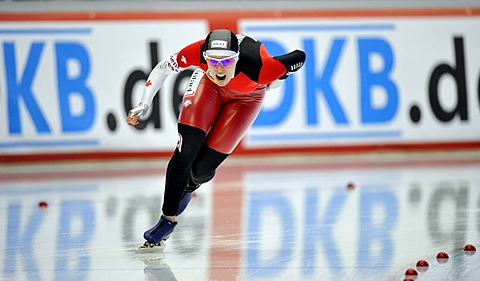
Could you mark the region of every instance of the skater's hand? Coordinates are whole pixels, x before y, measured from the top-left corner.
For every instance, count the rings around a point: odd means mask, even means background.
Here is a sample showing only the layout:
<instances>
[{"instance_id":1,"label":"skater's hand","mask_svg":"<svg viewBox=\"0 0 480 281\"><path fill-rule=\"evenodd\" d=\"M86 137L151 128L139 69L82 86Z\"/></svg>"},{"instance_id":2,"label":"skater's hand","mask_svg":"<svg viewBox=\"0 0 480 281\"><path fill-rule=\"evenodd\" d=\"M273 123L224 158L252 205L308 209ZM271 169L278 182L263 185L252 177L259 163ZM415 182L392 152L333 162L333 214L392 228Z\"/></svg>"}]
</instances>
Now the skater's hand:
<instances>
[{"instance_id":1,"label":"skater's hand","mask_svg":"<svg viewBox=\"0 0 480 281\"><path fill-rule=\"evenodd\" d=\"M284 80L276 79L278 80L276 80L272 82L267 85L267 90L270 90L278 88L283 85Z\"/></svg>"},{"instance_id":2,"label":"skater's hand","mask_svg":"<svg viewBox=\"0 0 480 281\"><path fill-rule=\"evenodd\" d=\"M140 102L139 105L134 108L130 110L126 118L127 123L132 126L134 126L138 124L139 122L139 117L145 115L148 110L148 105L144 104L146 103Z\"/></svg>"}]
</instances>

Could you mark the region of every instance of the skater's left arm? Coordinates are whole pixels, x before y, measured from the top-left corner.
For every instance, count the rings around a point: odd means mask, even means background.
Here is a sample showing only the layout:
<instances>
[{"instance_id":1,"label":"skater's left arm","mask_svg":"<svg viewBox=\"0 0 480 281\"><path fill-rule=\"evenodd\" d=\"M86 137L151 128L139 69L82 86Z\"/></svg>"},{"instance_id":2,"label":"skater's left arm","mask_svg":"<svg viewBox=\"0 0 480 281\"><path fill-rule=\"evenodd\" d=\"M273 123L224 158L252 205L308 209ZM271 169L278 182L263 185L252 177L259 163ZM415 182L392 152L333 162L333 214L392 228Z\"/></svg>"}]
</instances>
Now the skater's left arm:
<instances>
[{"instance_id":1,"label":"skater's left arm","mask_svg":"<svg viewBox=\"0 0 480 281\"><path fill-rule=\"evenodd\" d=\"M305 53L300 50L296 50L281 56L269 57L263 61L263 65L262 69L260 73L260 83L267 84L269 89L273 89L279 87L288 76L294 72L298 71L303 65L305 61L306 57Z\"/></svg>"},{"instance_id":2,"label":"skater's left arm","mask_svg":"<svg viewBox=\"0 0 480 281\"><path fill-rule=\"evenodd\" d=\"M138 124L140 115L141 116L146 114L151 103L158 91L163 85L165 81L170 74L177 73L193 65L198 65L200 60L197 51L200 47L201 41L189 45L181 50L180 52L172 54L167 58L159 62L153 69L148 76L140 103L129 111L126 120L128 124L133 126Z\"/></svg>"},{"instance_id":3,"label":"skater's left arm","mask_svg":"<svg viewBox=\"0 0 480 281\"><path fill-rule=\"evenodd\" d=\"M140 103L135 107L130 110L126 120L128 124L133 126L138 124L139 120L139 117L146 114L151 103L158 91L163 85L165 81L170 74L179 72L183 69L179 67L177 61L176 63L178 53L174 53L167 58L159 62L153 69L148 76L147 81L144 88L142 97Z\"/></svg>"}]
</instances>

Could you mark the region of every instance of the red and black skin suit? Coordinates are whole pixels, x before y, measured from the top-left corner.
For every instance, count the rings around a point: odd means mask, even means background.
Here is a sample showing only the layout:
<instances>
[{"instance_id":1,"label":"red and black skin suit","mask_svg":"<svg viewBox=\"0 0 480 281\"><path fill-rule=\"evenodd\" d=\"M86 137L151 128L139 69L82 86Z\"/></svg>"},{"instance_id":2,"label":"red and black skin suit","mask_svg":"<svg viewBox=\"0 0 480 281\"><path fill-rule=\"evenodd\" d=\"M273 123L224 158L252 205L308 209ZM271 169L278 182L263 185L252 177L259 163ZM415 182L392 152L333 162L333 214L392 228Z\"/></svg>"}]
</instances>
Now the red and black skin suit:
<instances>
[{"instance_id":1,"label":"red and black skin suit","mask_svg":"<svg viewBox=\"0 0 480 281\"><path fill-rule=\"evenodd\" d=\"M221 87L217 85L208 70L208 66L203 54L206 45L205 39L191 44L157 64L150 74L145 87L141 103L148 108L153 98L164 82L168 75L179 72L188 67L197 67L187 84L178 121L178 130L179 140L167 168L164 198L162 210L164 215L169 216L179 215L179 203L185 193L192 192L202 184L209 181L214 177L216 169L234 150L254 121L259 112L266 92L270 85L287 78L288 75L302 67L305 60L305 55L304 51L296 50L284 55L274 57L269 55L265 47L261 42L242 34L238 34L239 56L234 76L227 85Z\"/></svg>"}]
</instances>

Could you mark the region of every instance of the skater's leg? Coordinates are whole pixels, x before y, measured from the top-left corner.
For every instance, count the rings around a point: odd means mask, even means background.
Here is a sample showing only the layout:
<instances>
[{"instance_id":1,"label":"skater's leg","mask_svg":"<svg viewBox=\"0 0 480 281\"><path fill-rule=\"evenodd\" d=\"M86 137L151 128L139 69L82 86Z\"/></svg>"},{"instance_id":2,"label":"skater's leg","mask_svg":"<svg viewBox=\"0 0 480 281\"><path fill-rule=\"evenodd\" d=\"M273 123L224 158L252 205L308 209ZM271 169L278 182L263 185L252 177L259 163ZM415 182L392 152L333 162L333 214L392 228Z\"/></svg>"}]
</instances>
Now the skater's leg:
<instances>
[{"instance_id":1,"label":"skater's leg","mask_svg":"<svg viewBox=\"0 0 480 281\"><path fill-rule=\"evenodd\" d=\"M248 95L229 92L233 97L229 102L224 104L217 117L215 122L210 129L204 143L213 150L225 154L231 154L251 126L260 111L262 102L265 94L265 89L263 88L248 94Z\"/></svg>"},{"instance_id":2,"label":"skater's leg","mask_svg":"<svg viewBox=\"0 0 480 281\"><path fill-rule=\"evenodd\" d=\"M221 92L218 86L205 76L202 71L194 73L188 85L192 85L191 91L187 91L183 98L183 104L188 104L182 108L179 118L179 123L200 129L205 132L209 131L221 109L222 103ZM175 200L171 200L171 205L164 205L163 211L165 215L175 214L176 216L181 214L188 204L193 195L193 191L198 188L201 182L197 183L192 182L189 169L188 174L188 182L182 182L182 193L179 201ZM203 139L195 144L202 146L205 136L203 134ZM197 152L200 147L196 146ZM176 202L180 203L173 207ZM191 167L191 161L188 166ZM183 173L182 178L186 175ZM188 160L195 161L189 158ZM181 172L187 172L185 170ZM175 213L171 212L175 210Z\"/></svg>"},{"instance_id":3,"label":"skater's leg","mask_svg":"<svg viewBox=\"0 0 480 281\"><path fill-rule=\"evenodd\" d=\"M218 113L217 119L210 129L206 137L205 142L196 156L191 168L191 177L189 185L194 190L201 184L209 181L214 177L216 169L230 154L241 140L259 112L262 101L266 90L262 88L248 95L238 95L234 93L224 93L228 98L232 98L228 103L224 104ZM191 199L193 192L186 190L182 196L180 202L176 215L181 214Z\"/></svg>"},{"instance_id":4,"label":"skater's leg","mask_svg":"<svg viewBox=\"0 0 480 281\"><path fill-rule=\"evenodd\" d=\"M178 124L179 136L179 142L177 147L167 166L165 190L163 205L162 210L164 215L168 217L173 217L177 212L180 200L186 187L189 182L191 167L193 162L201 147L206 134L205 132L197 128L188 125Z\"/></svg>"},{"instance_id":5,"label":"skater's leg","mask_svg":"<svg viewBox=\"0 0 480 281\"><path fill-rule=\"evenodd\" d=\"M204 144L198 153L192 165L189 187L198 188L198 186L211 180L214 176L216 170L219 166L229 155L232 152L253 122L260 109L261 102L264 96L265 90L261 89L250 95L242 95L225 104L220 111L217 119L210 129ZM182 196L178 210L177 215L181 214L191 199L193 192L186 190Z\"/></svg>"},{"instance_id":6,"label":"skater's leg","mask_svg":"<svg viewBox=\"0 0 480 281\"><path fill-rule=\"evenodd\" d=\"M188 184L181 198L176 215L177 216L181 214L185 209L189 203L193 195L194 191L200 187L200 185L209 181L214 177L216 168L228 157L228 154L224 154L216 151L212 149L205 145L203 145L196 157L192 165L191 176Z\"/></svg>"},{"instance_id":7,"label":"skater's leg","mask_svg":"<svg viewBox=\"0 0 480 281\"><path fill-rule=\"evenodd\" d=\"M191 179L193 183L198 184L202 184L207 182L211 180L214 176L216 170L220 165L229 155L217 151L204 144L200 150L192 165L191 175Z\"/></svg>"},{"instance_id":8,"label":"skater's leg","mask_svg":"<svg viewBox=\"0 0 480 281\"><path fill-rule=\"evenodd\" d=\"M176 149L170 160L167 168L164 201L162 209L163 213L156 225L145 232L143 237L150 243L158 243L168 238L176 225L176 221L175 217L177 213L182 196L189 181L191 168L194 159L201 147L205 136L205 132L195 127L179 124L178 127L179 137L179 141Z\"/></svg>"},{"instance_id":9,"label":"skater's leg","mask_svg":"<svg viewBox=\"0 0 480 281\"><path fill-rule=\"evenodd\" d=\"M190 178L189 182L187 185L181 197L176 214L174 216L178 216L183 213L187 206L191 200L196 189L200 188L200 184L197 184L193 183L191 177Z\"/></svg>"}]
</instances>

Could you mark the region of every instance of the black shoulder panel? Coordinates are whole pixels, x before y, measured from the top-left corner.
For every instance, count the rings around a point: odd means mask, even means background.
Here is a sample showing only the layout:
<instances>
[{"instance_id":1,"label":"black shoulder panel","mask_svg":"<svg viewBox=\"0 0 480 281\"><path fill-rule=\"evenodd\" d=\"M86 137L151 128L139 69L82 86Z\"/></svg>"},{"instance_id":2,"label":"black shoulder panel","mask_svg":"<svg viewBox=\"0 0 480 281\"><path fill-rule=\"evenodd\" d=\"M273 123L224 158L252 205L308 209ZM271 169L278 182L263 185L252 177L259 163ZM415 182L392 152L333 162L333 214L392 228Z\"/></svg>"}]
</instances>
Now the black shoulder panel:
<instances>
[{"instance_id":1,"label":"black shoulder panel","mask_svg":"<svg viewBox=\"0 0 480 281\"><path fill-rule=\"evenodd\" d=\"M260 49L261 43L249 37L244 37L240 44L240 53L239 60L236 67L235 75L241 72L245 74L247 77L256 82L258 82L260 72L262 65L262 61L260 53Z\"/></svg>"}]
</instances>

